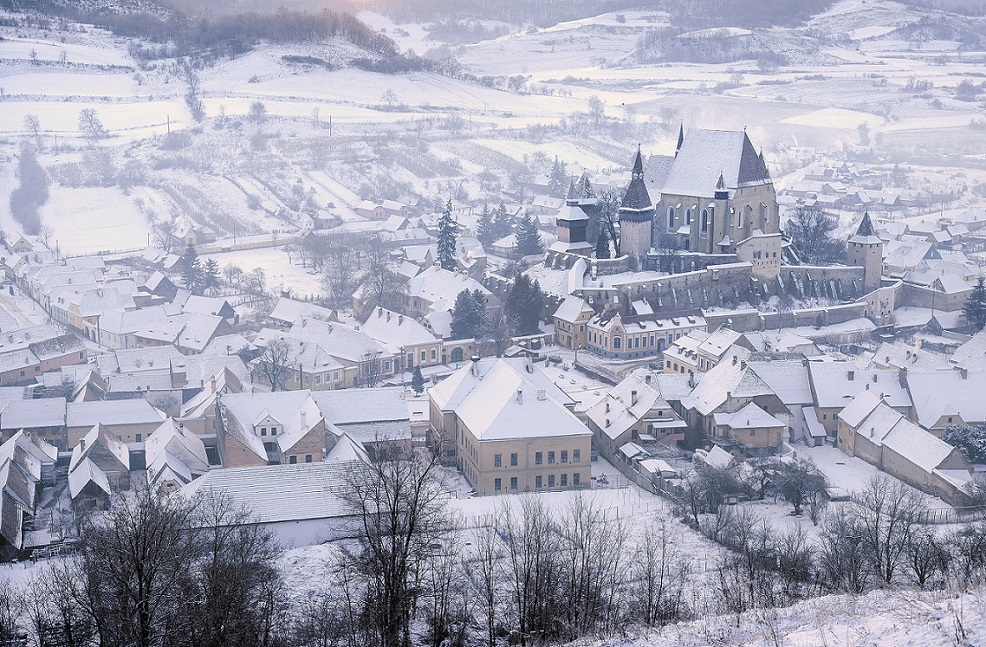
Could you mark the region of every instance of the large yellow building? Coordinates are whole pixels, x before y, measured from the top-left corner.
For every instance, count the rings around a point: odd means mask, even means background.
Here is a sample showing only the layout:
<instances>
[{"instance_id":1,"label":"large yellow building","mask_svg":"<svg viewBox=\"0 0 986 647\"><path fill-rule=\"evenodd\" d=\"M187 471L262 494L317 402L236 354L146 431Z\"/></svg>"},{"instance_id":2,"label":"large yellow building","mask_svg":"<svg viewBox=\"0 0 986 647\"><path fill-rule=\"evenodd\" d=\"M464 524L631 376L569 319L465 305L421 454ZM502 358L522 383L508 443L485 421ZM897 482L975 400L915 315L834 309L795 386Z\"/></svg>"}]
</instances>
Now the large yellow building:
<instances>
[{"instance_id":1,"label":"large yellow building","mask_svg":"<svg viewBox=\"0 0 986 647\"><path fill-rule=\"evenodd\" d=\"M470 365L463 367L430 390L431 446L446 463L455 464L480 495L589 487L592 432L571 412L575 402L527 360L521 359L474 358Z\"/></svg>"}]
</instances>

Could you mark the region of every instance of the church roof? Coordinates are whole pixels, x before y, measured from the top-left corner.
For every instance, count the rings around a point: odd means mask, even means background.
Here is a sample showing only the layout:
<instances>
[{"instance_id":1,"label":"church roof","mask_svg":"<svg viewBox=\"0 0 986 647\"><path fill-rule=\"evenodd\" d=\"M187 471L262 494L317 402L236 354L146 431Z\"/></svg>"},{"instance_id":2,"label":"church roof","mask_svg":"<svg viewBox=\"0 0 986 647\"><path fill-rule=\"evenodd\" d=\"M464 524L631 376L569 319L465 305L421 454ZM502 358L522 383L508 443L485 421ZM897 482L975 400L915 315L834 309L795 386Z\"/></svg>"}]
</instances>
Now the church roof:
<instances>
[{"instance_id":1,"label":"church roof","mask_svg":"<svg viewBox=\"0 0 986 647\"><path fill-rule=\"evenodd\" d=\"M720 173L723 177L726 188L732 190L744 187L771 183L770 176L762 158L756 151L744 131L690 130L684 140L662 190L664 194L713 198Z\"/></svg>"},{"instance_id":2,"label":"church roof","mask_svg":"<svg viewBox=\"0 0 986 647\"><path fill-rule=\"evenodd\" d=\"M632 171L632 178L628 186L620 207L621 211L625 210L632 211L647 211L653 209L653 204L651 200L644 181L643 163L640 150L638 149Z\"/></svg>"}]
</instances>

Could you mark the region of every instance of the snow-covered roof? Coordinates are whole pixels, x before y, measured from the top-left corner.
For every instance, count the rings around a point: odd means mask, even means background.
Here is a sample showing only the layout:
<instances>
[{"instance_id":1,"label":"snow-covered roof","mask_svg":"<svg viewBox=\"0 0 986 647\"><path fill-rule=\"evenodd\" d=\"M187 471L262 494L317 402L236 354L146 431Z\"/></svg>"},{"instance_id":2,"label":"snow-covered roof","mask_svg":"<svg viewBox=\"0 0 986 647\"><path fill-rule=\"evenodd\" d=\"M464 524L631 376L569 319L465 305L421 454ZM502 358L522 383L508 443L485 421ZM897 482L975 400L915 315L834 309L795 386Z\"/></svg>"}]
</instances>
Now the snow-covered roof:
<instances>
[{"instance_id":1,"label":"snow-covered roof","mask_svg":"<svg viewBox=\"0 0 986 647\"><path fill-rule=\"evenodd\" d=\"M45 398L41 399L16 400L9 402L0 413L0 427L7 430L13 430L50 427L63 427L66 422L66 398Z\"/></svg>"},{"instance_id":2,"label":"snow-covered roof","mask_svg":"<svg viewBox=\"0 0 986 647\"><path fill-rule=\"evenodd\" d=\"M879 394L869 390L864 390L854 397L838 415L839 419L854 428L858 427L867 416L883 401Z\"/></svg>"},{"instance_id":3,"label":"snow-covered roof","mask_svg":"<svg viewBox=\"0 0 986 647\"><path fill-rule=\"evenodd\" d=\"M587 417L605 434L613 439L617 438L632 426L644 419L654 409L664 409L668 416L672 416L671 408L656 389L641 374L631 373L612 389L597 403L586 411Z\"/></svg>"},{"instance_id":4,"label":"snow-covered roof","mask_svg":"<svg viewBox=\"0 0 986 647\"><path fill-rule=\"evenodd\" d=\"M917 414L917 422L927 428L934 427L942 416L960 416L965 423L974 424L986 421L986 397L982 397L986 390L986 370L967 370L963 378L963 371L957 371L909 372L907 380L910 391L914 398L914 408Z\"/></svg>"},{"instance_id":5,"label":"snow-covered roof","mask_svg":"<svg viewBox=\"0 0 986 647\"><path fill-rule=\"evenodd\" d=\"M203 495L212 492L228 494L234 505L247 507L259 523L271 523L347 517L351 510L342 495L347 491L347 473L358 463L349 462L319 462L213 470L183 487L182 491L186 496Z\"/></svg>"},{"instance_id":6,"label":"snow-covered roof","mask_svg":"<svg viewBox=\"0 0 986 647\"><path fill-rule=\"evenodd\" d=\"M861 369L848 362L809 362L809 374L817 407L843 409L861 390L868 389L884 395L888 404L893 407L909 407L911 403L910 396L901 383L899 372L895 369Z\"/></svg>"},{"instance_id":7,"label":"snow-covered roof","mask_svg":"<svg viewBox=\"0 0 986 647\"><path fill-rule=\"evenodd\" d=\"M204 444L200 438L181 427L172 419L168 419L161 424L145 441L146 466L159 468L166 463L176 469L176 461L181 463L191 473L203 473L209 469L209 463Z\"/></svg>"},{"instance_id":8,"label":"snow-covered roof","mask_svg":"<svg viewBox=\"0 0 986 647\"><path fill-rule=\"evenodd\" d=\"M431 398L442 411L453 411L479 441L538 437L591 436L591 432L564 406L573 400L539 371L527 372L524 359L516 360L489 358L462 367L429 391Z\"/></svg>"},{"instance_id":9,"label":"snow-covered roof","mask_svg":"<svg viewBox=\"0 0 986 647\"><path fill-rule=\"evenodd\" d=\"M691 129L686 135L661 190L664 194L712 198L721 173L730 195L738 188L770 183L769 172L744 131L727 131Z\"/></svg>"},{"instance_id":10,"label":"snow-covered roof","mask_svg":"<svg viewBox=\"0 0 986 647\"><path fill-rule=\"evenodd\" d=\"M750 402L736 412L728 413L718 412L713 415L715 424L727 426L733 429L756 429L784 427L783 423L754 403Z\"/></svg>"},{"instance_id":11,"label":"snow-covered roof","mask_svg":"<svg viewBox=\"0 0 986 647\"><path fill-rule=\"evenodd\" d=\"M564 299L555 312L553 316L567 322L574 322L583 314L591 314L593 311L583 298L575 296L569 296Z\"/></svg>"},{"instance_id":12,"label":"snow-covered roof","mask_svg":"<svg viewBox=\"0 0 986 647\"><path fill-rule=\"evenodd\" d=\"M331 320L333 314L332 310L317 305L294 300L289 298L281 297L278 300L274 308L269 315L270 319L288 324L293 324L299 322L302 318L319 319L317 320L327 321Z\"/></svg>"},{"instance_id":13,"label":"snow-covered roof","mask_svg":"<svg viewBox=\"0 0 986 647\"><path fill-rule=\"evenodd\" d=\"M111 454L124 469L130 469L130 455L127 445L115 437L104 425L97 423L92 428L73 449L69 466L69 472L74 472L83 459L87 459L92 454L95 447L101 446Z\"/></svg>"},{"instance_id":14,"label":"snow-covered roof","mask_svg":"<svg viewBox=\"0 0 986 647\"><path fill-rule=\"evenodd\" d=\"M153 423L158 424L167 418L162 412L143 399L135 398L129 399L80 402L70 402L66 404L65 424L72 429L80 427L89 428L95 425L124 425Z\"/></svg>"},{"instance_id":15,"label":"snow-covered roof","mask_svg":"<svg viewBox=\"0 0 986 647\"><path fill-rule=\"evenodd\" d=\"M105 473L89 459L85 458L77 465L75 470L71 471L68 476L68 481L70 496L74 499L80 494L87 484L91 482L108 495L111 494L111 490L108 479Z\"/></svg>"},{"instance_id":16,"label":"snow-covered roof","mask_svg":"<svg viewBox=\"0 0 986 647\"><path fill-rule=\"evenodd\" d=\"M808 374L808 370L801 358L773 359L765 360L753 355L748 362L748 368L756 374L780 399L787 406L811 404L813 400Z\"/></svg>"},{"instance_id":17,"label":"snow-covered roof","mask_svg":"<svg viewBox=\"0 0 986 647\"><path fill-rule=\"evenodd\" d=\"M701 415L709 415L715 411L731 396L737 398L750 398L775 394L773 390L753 371L747 369L745 358L749 353L744 349L734 349L714 367L708 371L686 399L688 405L695 408Z\"/></svg>"},{"instance_id":18,"label":"snow-covered roof","mask_svg":"<svg viewBox=\"0 0 986 647\"><path fill-rule=\"evenodd\" d=\"M434 305L434 309L451 309L458 294L464 290L474 291L478 290L488 297L491 296L491 292L479 283L467 275L446 270L439 267L433 266L426 269L409 281L408 286L408 293L410 297L424 299ZM444 302L447 307L443 308L437 308L437 302Z\"/></svg>"},{"instance_id":19,"label":"snow-covered roof","mask_svg":"<svg viewBox=\"0 0 986 647\"><path fill-rule=\"evenodd\" d=\"M375 341L385 346L392 352L398 352L400 347L407 347L433 343L438 340L426 328L412 318L404 315L396 313L381 307L377 307L370 314L361 326L361 330Z\"/></svg>"}]
</instances>

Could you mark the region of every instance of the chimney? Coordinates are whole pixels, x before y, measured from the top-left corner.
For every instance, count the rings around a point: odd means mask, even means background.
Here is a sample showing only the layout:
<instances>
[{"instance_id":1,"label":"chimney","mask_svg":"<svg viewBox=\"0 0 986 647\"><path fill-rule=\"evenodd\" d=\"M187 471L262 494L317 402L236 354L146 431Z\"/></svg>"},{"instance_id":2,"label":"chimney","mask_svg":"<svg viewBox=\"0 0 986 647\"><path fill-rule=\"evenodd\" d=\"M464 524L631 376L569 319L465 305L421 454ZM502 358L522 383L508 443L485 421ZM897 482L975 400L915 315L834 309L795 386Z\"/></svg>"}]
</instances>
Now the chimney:
<instances>
[{"instance_id":1,"label":"chimney","mask_svg":"<svg viewBox=\"0 0 986 647\"><path fill-rule=\"evenodd\" d=\"M736 365L738 362L738 356L734 355L732 357L732 365Z\"/></svg>"},{"instance_id":2,"label":"chimney","mask_svg":"<svg viewBox=\"0 0 986 647\"><path fill-rule=\"evenodd\" d=\"M605 421L605 427L609 427L611 423L609 418L606 418Z\"/></svg>"},{"instance_id":3,"label":"chimney","mask_svg":"<svg viewBox=\"0 0 986 647\"><path fill-rule=\"evenodd\" d=\"M741 369L745 370L747 366L747 362L744 360L742 360L740 364L741 365Z\"/></svg>"},{"instance_id":4,"label":"chimney","mask_svg":"<svg viewBox=\"0 0 986 647\"><path fill-rule=\"evenodd\" d=\"M878 378L878 374L876 373L874 373L872 377L872 379L873 383L877 383Z\"/></svg>"},{"instance_id":5,"label":"chimney","mask_svg":"<svg viewBox=\"0 0 986 647\"><path fill-rule=\"evenodd\" d=\"M402 314L398 316L398 325L402 325L404 317L404 315Z\"/></svg>"},{"instance_id":6,"label":"chimney","mask_svg":"<svg viewBox=\"0 0 986 647\"><path fill-rule=\"evenodd\" d=\"M517 403L522 405L523 399L523 390L519 388L518 388L516 392Z\"/></svg>"},{"instance_id":7,"label":"chimney","mask_svg":"<svg viewBox=\"0 0 986 647\"><path fill-rule=\"evenodd\" d=\"M85 451L86 442L84 438L83 438L79 440L80 453Z\"/></svg>"},{"instance_id":8,"label":"chimney","mask_svg":"<svg viewBox=\"0 0 986 647\"><path fill-rule=\"evenodd\" d=\"M645 383L649 385L651 382L652 377L651 374L647 374L646 376L645 374Z\"/></svg>"},{"instance_id":9,"label":"chimney","mask_svg":"<svg viewBox=\"0 0 986 647\"><path fill-rule=\"evenodd\" d=\"M610 412L610 403L607 401L605 404L605 412L608 413Z\"/></svg>"},{"instance_id":10,"label":"chimney","mask_svg":"<svg viewBox=\"0 0 986 647\"><path fill-rule=\"evenodd\" d=\"M383 311L382 307L378 307L378 317L382 316L383 312Z\"/></svg>"},{"instance_id":11,"label":"chimney","mask_svg":"<svg viewBox=\"0 0 986 647\"><path fill-rule=\"evenodd\" d=\"M542 389L538 389L536 393L538 401L545 401L546 399L546 390Z\"/></svg>"},{"instance_id":12,"label":"chimney","mask_svg":"<svg viewBox=\"0 0 986 647\"><path fill-rule=\"evenodd\" d=\"M801 361L803 367L807 367L808 365L808 361L807 357L803 357Z\"/></svg>"},{"instance_id":13,"label":"chimney","mask_svg":"<svg viewBox=\"0 0 986 647\"><path fill-rule=\"evenodd\" d=\"M307 414L305 410L303 409L300 413L300 424L302 428L303 429L307 429Z\"/></svg>"},{"instance_id":14,"label":"chimney","mask_svg":"<svg viewBox=\"0 0 986 647\"><path fill-rule=\"evenodd\" d=\"M962 379L964 380L968 378L968 370L966 367L962 367L961 369L960 367L960 374Z\"/></svg>"},{"instance_id":15,"label":"chimney","mask_svg":"<svg viewBox=\"0 0 986 647\"><path fill-rule=\"evenodd\" d=\"M477 355L473 355L471 358L471 371L474 376L478 376L479 374L478 363L479 365L480 357Z\"/></svg>"},{"instance_id":16,"label":"chimney","mask_svg":"<svg viewBox=\"0 0 986 647\"><path fill-rule=\"evenodd\" d=\"M631 393L631 406L635 406L637 403L638 396L638 392L636 390L632 390Z\"/></svg>"},{"instance_id":17,"label":"chimney","mask_svg":"<svg viewBox=\"0 0 986 647\"><path fill-rule=\"evenodd\" d=\"M525 367L528 373L534 373L533 360L529 352L526 356L526 360Z\"/></svg>"},{"instance_id":18,"label":"chimney","mask_svg":"<svg viewBox=\"0 0 986 647\"><path fill-rule=\"evenodd\" d=\"M850 370L847 375L848 377L848 381L854 381L855 374L854 371Z\"/></svg>"},{"instance_id":19,"label":"chimney","mask_svg":"<svg viewBox=\"0 0 986 647\"><path fill-rule=\"evenodd\" d=\"M389 322L391 318L391 314L392 314L388 309L386 318L387 322Z\"/></svg>"}]
</instances>

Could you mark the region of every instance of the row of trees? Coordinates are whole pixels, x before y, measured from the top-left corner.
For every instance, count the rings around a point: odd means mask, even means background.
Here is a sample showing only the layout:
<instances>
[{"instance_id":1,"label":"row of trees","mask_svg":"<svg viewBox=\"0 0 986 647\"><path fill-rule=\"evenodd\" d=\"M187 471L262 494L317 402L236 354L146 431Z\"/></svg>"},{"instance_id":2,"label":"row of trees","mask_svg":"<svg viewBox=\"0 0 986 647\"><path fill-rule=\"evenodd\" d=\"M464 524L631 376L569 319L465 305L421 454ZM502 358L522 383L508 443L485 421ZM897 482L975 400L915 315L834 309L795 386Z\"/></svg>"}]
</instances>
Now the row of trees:
<instances>
[{"instance_id":1,"label":"row of trees","mask_svg":"<svg viewBox=\"0 0 986 647\"><path fill-rule=\"evenodd\" d=\"M453 339L475 339L492 343L498 357L505 349L505 345L511 336L535 334L539 331L540 317L545 305L545 296L536 280L532 282L525 274L519 274L513 283L507 295L502 314L490 315L486 295L478 290L472 291L464 290L458 294L452 311L451 334Z\"/></svg>"},{"instance_id":2,"label":"row of trees","mask_svg":"<svg viewBox=\"0 0 986 647\"><path fill-rule=\"evenodd\" d=\"M20 145L18 165L19 186L11 192L9 201L11 213L23 228L26 234L35 235L39 233L41 229L40 207L46 203L49 197L48 178L38 161L34 149L25 142Z\"/></svg>"}]
</instances>

